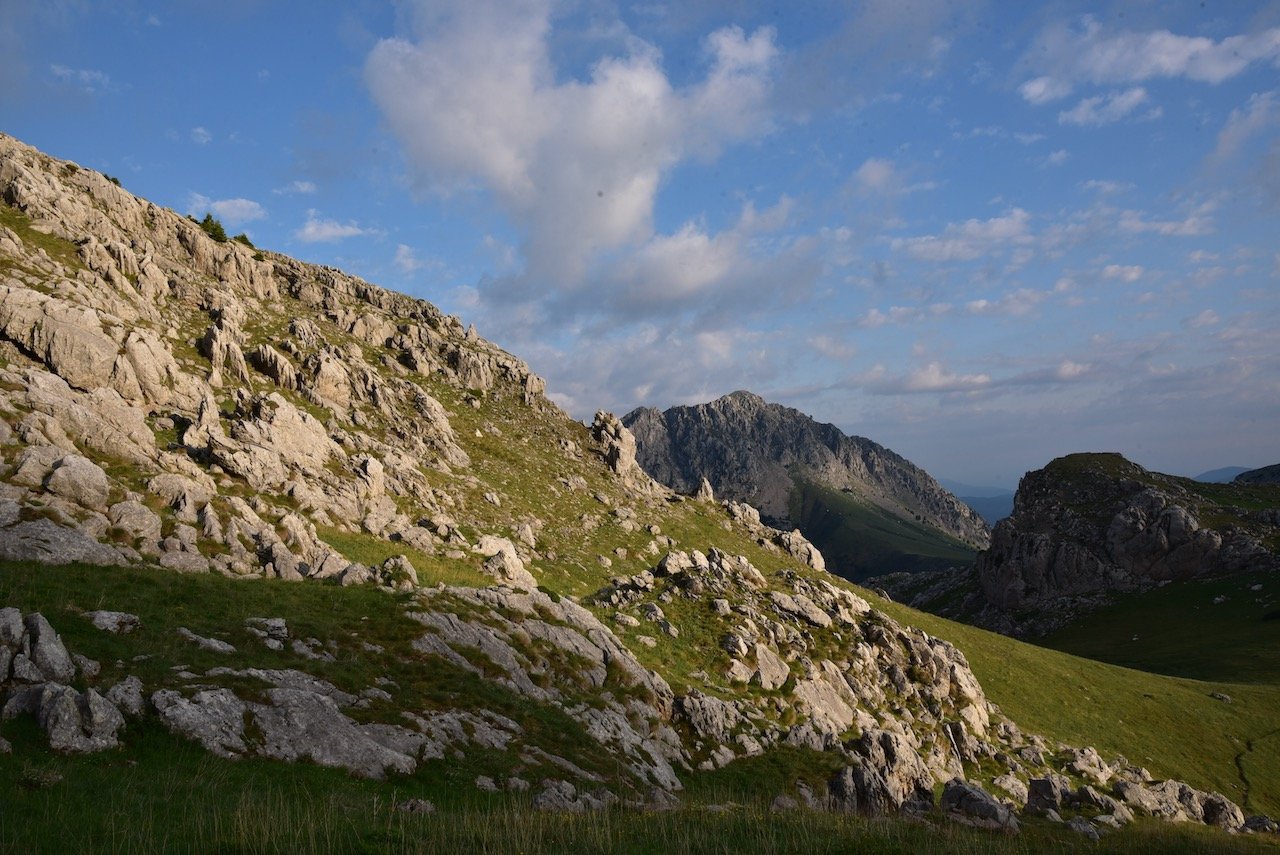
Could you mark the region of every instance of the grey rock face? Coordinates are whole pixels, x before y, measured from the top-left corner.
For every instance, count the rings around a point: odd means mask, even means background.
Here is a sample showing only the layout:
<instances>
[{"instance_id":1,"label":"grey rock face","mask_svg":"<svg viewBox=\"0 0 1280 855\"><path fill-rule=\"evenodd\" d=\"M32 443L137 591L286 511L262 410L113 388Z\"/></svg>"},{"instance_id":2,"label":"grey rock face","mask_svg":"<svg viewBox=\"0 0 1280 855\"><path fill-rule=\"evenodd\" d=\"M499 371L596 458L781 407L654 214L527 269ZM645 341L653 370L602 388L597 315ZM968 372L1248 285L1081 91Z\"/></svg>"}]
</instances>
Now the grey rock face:
<instances>
[{"instance_id":1,"label":"grey rock face","mask_svg":"<svg viewBox=\"0 0 1280 855\"><path fill-rule=\"evenodd\" d=\"M81 562L102 565L119 565L125 563L119 552L76 529L62 526L48 519L21 521L0 529L0 560L15 561L34 561L50 564L63 564Z\"/></svg>"},{"instance_id":2,"label":"grey rock face","mask_svg":"<svg viewBox=\"0 0 1280 855\"><path fill-rule=\"evenodd\" d=\"M1007 806L999 802L983 789L974 784L958 779L953 779L945 785L940 802L941 808L945 811L952 811L969 818L973 823L984 827L1009 833L1018 833L1020 826L1014 812Z\"/></svg>"},{"instance_id":3,"label":"grey rock face","mask_svg":"<svg viewBox=\"0 0 1280 855\"><path fill-rule=\"evenodd\" d=\"M1186 486L1191 482L1147 471L1117 455L1078 455L1054 461L1043 469L1029 473L1021 480L1012 515L996 524L989 549L979 554L975 572L984 597L997 610L1036 616L1026 626L1042 633L1071 618L1061 605L1066 597L1088 609L1089 599L1121 591L1142 590L1160 582L1280 566L1280 560L1253 535L1235 525L1218 532L1202 525L1190 508L1205 501Z\"/></svg>"},{"instance_id":4,"label":"grey rock face","mask_svg":"<svg viewBox=\"0 0 1280 855\"><path fill-rule=\"evenodd\" d=\"M933 801L933 777L920 758L916 746L899 734L873 729L865 731L856 745L854 763L837 773L828 784L830 798L837 809L875 815L890 814L912 806L931 806Z\"/></svg>"},{"instance_id":5,"label":"grey rock face","mask_svg":"<svg viewBox=\"0 0 1280 855\"><path fill-rule=\"evenodd\" d=\"M962 540L985 547L990 532L982 519L918 467L886 448L864 438L847 436L831 424L821 424L793 409L768 403L753 393L739 391L699 406L673 407L664 412L646 408L636 409L622 418L635 437L637 461L652 477L679 492L692 495L705 479L719 498L745 502L759 509L770 523L790 530L790 497L796 475L838 489L846 488L908 519L917 518Z\"/></svg>"}]
</instances>

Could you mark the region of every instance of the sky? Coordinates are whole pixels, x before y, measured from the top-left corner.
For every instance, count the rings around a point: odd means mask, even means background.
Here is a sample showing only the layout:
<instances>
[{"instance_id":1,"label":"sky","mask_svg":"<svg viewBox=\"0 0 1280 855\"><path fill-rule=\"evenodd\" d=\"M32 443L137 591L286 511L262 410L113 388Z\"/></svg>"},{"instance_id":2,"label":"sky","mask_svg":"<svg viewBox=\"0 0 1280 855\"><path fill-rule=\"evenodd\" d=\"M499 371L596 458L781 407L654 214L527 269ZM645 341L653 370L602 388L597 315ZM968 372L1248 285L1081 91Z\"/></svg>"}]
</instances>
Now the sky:
<instances>
[{"instance_id":1,"label":"sky","mask_svg":"<svg viewBox=\"0 0 1280 855\"><path fill-rule=\"evenodd\" d=\"M210 213L260 246L338 268L432 302L531 364L571 416L703 402L745 388L890 447L939 477L1011 488L1023 473L1071 451L1118 451L1146 467L1187 476L1226 465L1263 466L1280 460L1280 5L1273 2L951 2L944 0L779 3L502 0L372 2L0 0L0 129L48 152L117 177L128 190L186 214Z\"/></svg>"}]
</instances>

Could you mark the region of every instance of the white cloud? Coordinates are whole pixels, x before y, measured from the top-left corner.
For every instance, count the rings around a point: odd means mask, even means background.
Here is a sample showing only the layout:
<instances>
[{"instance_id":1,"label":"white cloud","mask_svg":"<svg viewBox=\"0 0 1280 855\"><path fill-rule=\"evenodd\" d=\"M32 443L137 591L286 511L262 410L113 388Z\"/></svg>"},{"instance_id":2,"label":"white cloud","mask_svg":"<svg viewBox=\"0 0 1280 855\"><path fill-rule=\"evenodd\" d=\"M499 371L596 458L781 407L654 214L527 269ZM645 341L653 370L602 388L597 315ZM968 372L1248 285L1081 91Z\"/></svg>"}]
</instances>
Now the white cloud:
<instances>
[{"instance_id":1,"label":"white cloud","mask_svg":"<svg viewBox=\"0 0 1280 855\"><path fill-rule=\"evenodd\" d=\"M407 275L423 267L423 262L418 259L413 249L407 245L398 243L393 262L396 267L403 273Z\"/></svg>"},{"instance_id":2,"label":"white cloud","mask_svg":"<svg viewBox=\"0 0 1280 855\"><path fill-rule=\"evenodd\" d=\"M965 313L981 316L1011 316L1018 317L1028 315L1042 302L1047 298L1048 293L1024 288L1003 295L995 300L982 299L971 301L965 304Z\"/></svg>"},{"instance_id":3,"label":"white cloud","mask_svg":"<svg viewBox=\"0 0 1280 855\"><path fill-rule=\"evenodd\" d=\"M1038 105L1064 97L1079 83L1109 85L1179 77L1215 85L1236 76L1255 63L1280 64L1280 27L1225 38L1218 41L1202 36L1182 36L1166 30L1108 32L1094 17L1085 17L1077 29L1060 23L1045 28L1027 53L1023 64L1043 72L1020 85L1019 92L1028 102Z\"/></svg>"},{"instance_id":4,"label":"white cloud","mask_svg":"<svg viewBox=\"0 0 1280 855\"><path fill-rule=\"evenodd\" d=\"M950 223L941 235L929 235L907 238L894 238L890 243L893 249L903 251L921 260L939 262L974 260L1007 247L1030 244L1033 239L1030 230L1030 215L1022 208L1015 208L1006 215L985 220L970 219L962 223Z\"/></svg>"},{"instance_id":5,"label":"white cloud","mask_svg":"<svg viewBox=\"0 0 1280 855\"><path fill-rule=\"evenodd\" d=\"M734 26L713 31L703 42L709 68L702 80L676 89L661 68L658 49L631 37L627 56L603 56L591 68L587 79L559 79L548 48L552 4L544 0L520 3L457 1L439 8L412 4L415 39L383 39L366 60L366 79L374 98L405 150L418 185L440 192L455 192L476 184L489 189L525 234L526 277L554 290L581 285L593 259L612 250L643 245L651 238L654 201L663 176L685 157L714 155L722 145L760 133L769 127L766 98L777 51L772 28L748 34Z\"/></svg>"},{"instance_id":6,"label":"white cloud","mask_svg":"<svg viewBox=\"0 0 1280 855\"><path fill-rule=\"evenodd\" d=\"M60 83L77 88L88 95L103 91L110 91L115 88L109 76L104 72L92 69L77 69L58 64L50 65L50 72Z\"/></svg>"},{"instance_id":7,"label":"white cloud","mask_svg":"<svg viewBox=\"0 0 1280 855\"><path fill-rule=\"evenodd\" d=\"M1070 159L1070 153L1064 149L1060 149L1052 152L1044 158L1043 165L1047 167L1054 167L1063 165Z\"/></svg>"},{"instance_id":8,"label":"white cloud","mask_svg":"<svg viewBox=\"0 0 1280 855\"><path fill-rule=\"evenodd\" d=\"M1117 280L1127 283L1132 283L1137 281L1144 275L1145 271L1144 267L1137 265L1125 265L1111 264L1104 267L1101 274L1104 279Z\"/></svg>"},{"instance_id":9,"label":"white cloud","mask_svg":"<svg viewBox=\"0 0 1280 855\"><path fill-rule=\"evenodd\" d=\"M970 391L990 386L991 376L985 373L975 374L958 374L944 368L940 363L936 361L908 374L900 383L895 384L901 391L912 392L939 392Z\"/></svg>"},{"instance_id":10,"label":"white cloud","mask_svg":"<svg viewBox=\"0 0 1280 855\"><path fill-rule=\"evenodd\" d=\"M197 126L190 131L189 136L190 140L199 145L204 145L212 140L212 135L205 127Z\"/></svg>"},{"instance_id":11,"label":"white cloud","mask_svg":"<svg viewBox=\"0 0 1280 855\"><path fill-rule=\"evenodd\" d=\"M855 172L853 177L858 186L865 191L883 194L891 194L900 188L901 181L891 160L873 157L866 159Z\"/></svg>"},{"instance_id":12,"label":"white cloud","mask_svg":"<svg viewBox=\"0 0 1280 855\"><path fill-rule=\"evenodd\" d=\"M302 180L295 180L289 184L271 191L277 195L288 195L293 194L308 195L316 193L318 188L314 182Z\"/></svg>"},{"instance_id":13,"label":"white cloud","mask_svg":"<svg viewBox=\"0 0 1280 855\"><path fill-rule=\"evenodd\" d=\"M1216 311L1212 309L1204 309L1193 317L1187 320L1187 325L1192 328L1203 328L1216 325L1220 322L1220 318Z\"/></svg>"},{"instance_id":14,"label":"white cloud","mask_svg":"<svg viewBox=\"0 0 1280 855\"><path fill-rule=\"evenodd\" d=\"M1271 128L1280 124L1280 101L1275 90L1262 93L1254 93L1244 107L1233 109L1218 136L1211 161L1220 164L1231 159L1252 140Z\"/></svg>"},{"instance_id":15,"label":"white cloud","mask_svg":"<svg viewBox=\"0 0 1280 855\"><path fill-rule=\"evenodd\" d=\"M1146 90L1140 86L1123 91L1116 91L1104 96L1099 96L1083 99L1073 109L1058 113L1059 124L1070 124L1084 126L1098 126L1115 122L1126 117L1148 100Z\"/></svg>"},{"instance_id":16,"label":"white cloud","mask_svg":"<svg viewBox=\"0 0 1280 855\"><path fill-rule=\"evenodd\" d=\"M294 232L294 238L306 242L329 242L357 236L372 234L372 230L366 229L353 222L349 222L344 224L332 219L321 219L315 209L308 210L308 218L304 225Z\"/></svg>"},{"instance_id":17,"label":"white cloud","mask_svg":"<svg viewBox=\"0 0 1280 855\"><path fill-rule=\"evenodd\" d=\"M1166 236L1204 236L1214 232L1214 224L1209 214L1212 209L1212 205L1201 205L1183 220L1151 220L1144 217L1141 212L1129 210L1122 212L1118 224L1119 231L1130 234L1151 233Z\"/></svg>"},{"instance_id":18,"label":"white cloud","mask_svg":"<svg viewBox=\"0 0 1280 855\"><path fill-rule=\"evenodd\" d=\"M1025 100L1034 105L1040 105L1066 96L1071 90L1070 85L1047 76L1042 76L1024 82L1019 88L1019 92Z\"/></svg>"},{"instance_id":19,"label":"white cloud","mask_svg":"<svg viewBox=\"0 0 1280 855\"><path fill-rule=\"evenodd\" d=\"M188 200L188 214L199 217L206 213L212 213L220 220L231 226L266 218L268 212L262 205L255 201L243 198L215 200L198 193L191 193Z\"/></svg>"}]
</instances>

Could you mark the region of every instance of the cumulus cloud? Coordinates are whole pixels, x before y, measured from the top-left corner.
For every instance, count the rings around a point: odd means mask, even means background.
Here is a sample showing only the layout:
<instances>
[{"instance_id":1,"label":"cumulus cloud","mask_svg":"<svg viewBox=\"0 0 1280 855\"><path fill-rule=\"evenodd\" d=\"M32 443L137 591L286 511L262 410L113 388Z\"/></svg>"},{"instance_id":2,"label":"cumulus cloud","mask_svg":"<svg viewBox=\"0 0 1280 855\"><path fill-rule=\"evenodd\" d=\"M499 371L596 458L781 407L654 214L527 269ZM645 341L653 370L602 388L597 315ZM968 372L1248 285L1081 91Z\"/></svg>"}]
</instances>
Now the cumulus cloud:
<instances>
[{"instance_id":1,"label":"cumulus cloud","mask_svg":"<svg viewBox=\"0 0 1280 855\"><path fill-rule=\"evenodd\" d=\"M191 129L189 136L190 140L199 145L204 145L208 143L212 140L212 134L205 128L200 126Z\"/></svg>"},{"instance_id":2,"label":"cumulus cloud","mask_svg":"<svg viewBox=\"0 0 1280 855\"><path fill-rule=\"evenodd\" d=\"M1100 126L1118 121L1128 116L1149 99L1144 87L1134 87L1128 90L1112 92L1105 96L1099 96L1082 99L1074 108L1058 113L1058 123L1085 126Z\"/></svg>"},{"instance_id":3,"label":"cumulus cloud","mask_svg":"<svg viewBox=\"0 0 1280 855\"><path fill-rule=\"evenodd\" d=\"M226 224L233 226L266 218L268 212L259 202L243 198L236 198L216 200L198 193L191 193L188 202L188 213L198 217L210 212Z\"/></svg>"},{"instance_id":4,"label":"cumulus cloud","mask_svg":"<svg viewBox=\"0 0 1280 855\"><path fill-rule=\"evenodd\" d=\"M1107 30L1096 18L1084 17L1079 26L1056 23L1045 28L1027 53L1023 64L1043 72L1020 85L1019 92L1026 101L1038 105L1065 97L1080 83L1111 85L1165 78L1182 78L1215 85L1238 75L1255 63L1280 64L1280 27L1215 40L1201 36L1183 36L1163 29L1140 32Z\"/></svg>"},{"instance_id":5,"label":"cumulus cloud","mask_svg":"<svg viewBox=\"0 0 1280 855\"><path fill-rule=\"evenodd\" d=\"M1030 229L1030 215L1022 208L1015 208L1006 215L985 220L970 219L962 223L950 223L942 234L893 239L890 244L895 251L903 251L920 260L935 262L970 261L1012 246L1026 246L1034 241Z\"/></svg>"},{"instance_id":6,"label":"cumulus cloud","mask_svg":"<svg viewBox=\"0 0 1280 855\"><path fill-rule=\"evenodd\" d=\"M322 219L315 209L311 209L303 226L294 232L294 238L308 243L321 242L330 242L357 236L372 234L373 230L364 228L353 222L341 223L332 219Z\"/></svg>"},{"instance_id":7,"label":"cumulus cloud","mask_svg":"<svg viewBox=\"0 0 1280 855\"><path fill-rule=\"evenodd\" d=\"M543 0L443 3L444 9L415 5L413 37L382 40L366 60L366 79L372 95L407 154L415 180L422 188L448 193L476 186L489 190L524 233L528 276L571 288L582 282L594 258L620 248L640 245L651 239L654 202L663 176L684 158L713 156L722 145L762 132L770 126L765 102L777 51L773 29L763 28L749 34L734 26L708 34L703 45L708 70L700 81L676 88L663 71L658 49L633 37L627 55L600 57L585 79L560 79L547 46L552 6Z\"/></svg>"}]
</instances>

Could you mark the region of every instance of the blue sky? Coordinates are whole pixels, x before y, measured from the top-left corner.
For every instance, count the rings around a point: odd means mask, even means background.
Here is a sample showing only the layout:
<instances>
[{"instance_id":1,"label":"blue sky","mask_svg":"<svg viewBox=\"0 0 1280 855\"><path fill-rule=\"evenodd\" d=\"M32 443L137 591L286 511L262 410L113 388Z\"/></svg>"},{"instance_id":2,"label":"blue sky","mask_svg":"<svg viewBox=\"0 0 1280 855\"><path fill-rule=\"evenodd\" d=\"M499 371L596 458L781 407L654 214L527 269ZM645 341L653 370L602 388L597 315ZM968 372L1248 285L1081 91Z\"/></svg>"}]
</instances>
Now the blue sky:
<instances>
[{"instance_id":1,"label":"blue sky","mask_svg":"<svg viewBox=\"0 0 1280 855\"><path fill-rule=\"evenodd\" d=\"M0 2L0 129L51 153L115 175L133 192L186 213L212 212L262 246L343 269L436 303L531 363L570 414L698 402L744 387L892 447L940 477L1011 486L1020 474L1072 450L1114 450L1158 470L1187 474L1227 465L1265 466L1280 458L1280 6L1272 2L979 3L926 0L788 4L492 0L465 2Z\"/></svg>"}]
</instances>

